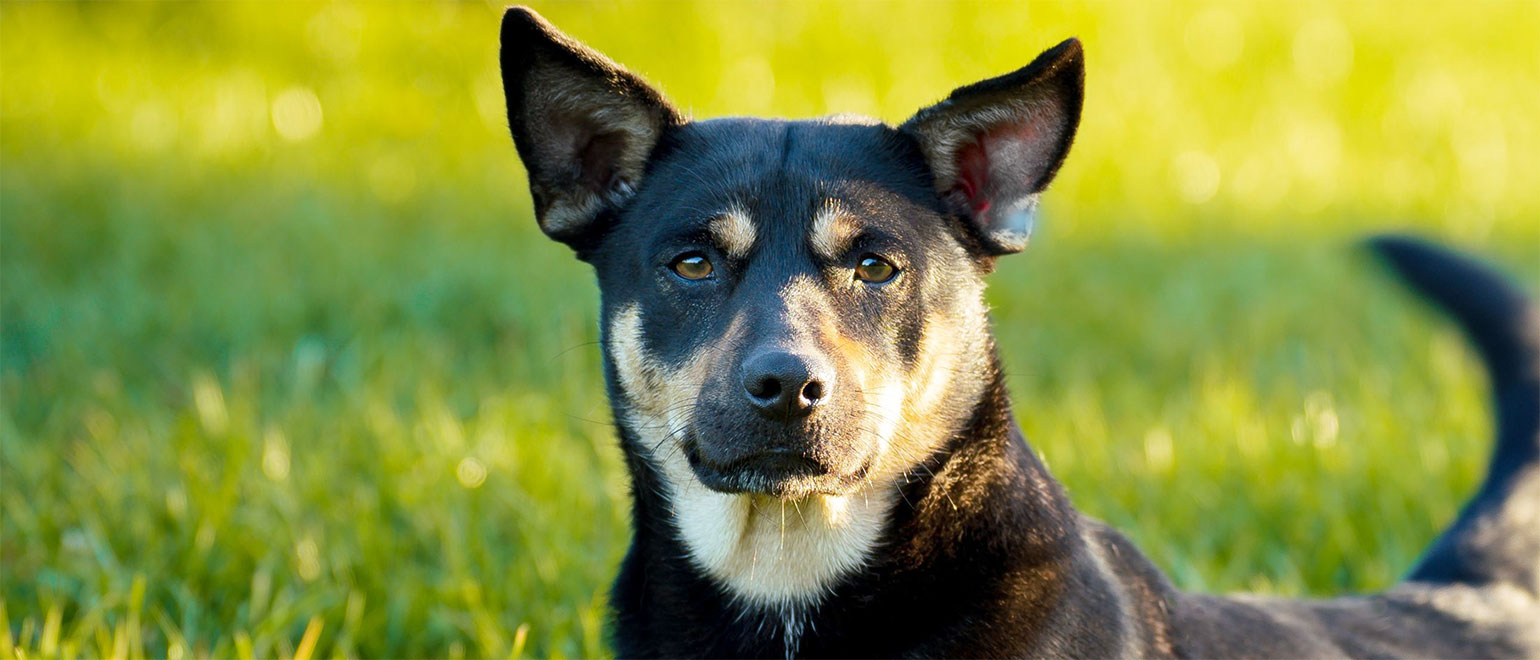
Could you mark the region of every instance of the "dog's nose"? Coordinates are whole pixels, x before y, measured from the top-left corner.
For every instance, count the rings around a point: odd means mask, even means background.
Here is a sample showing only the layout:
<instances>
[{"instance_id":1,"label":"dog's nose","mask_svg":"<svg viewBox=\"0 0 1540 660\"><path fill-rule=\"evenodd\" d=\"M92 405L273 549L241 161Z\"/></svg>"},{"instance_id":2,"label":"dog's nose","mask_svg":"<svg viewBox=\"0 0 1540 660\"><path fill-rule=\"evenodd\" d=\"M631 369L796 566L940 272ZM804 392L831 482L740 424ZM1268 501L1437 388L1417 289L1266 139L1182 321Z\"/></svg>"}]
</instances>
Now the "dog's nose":
<instances>
[{"instance_id":1,"label":"dog's nose","mask_svg":"<svg viewBox=\"0 0 1540 660\"><path fill-rule=\"evenodd\" d=\"M829 397L832 383L832 370L826 362L815 357L782 351L766 351L753 356L743 363L743 383L748 400L760 414L770 419L785 421L804 416Z\"/></svg>"}]
</instances>

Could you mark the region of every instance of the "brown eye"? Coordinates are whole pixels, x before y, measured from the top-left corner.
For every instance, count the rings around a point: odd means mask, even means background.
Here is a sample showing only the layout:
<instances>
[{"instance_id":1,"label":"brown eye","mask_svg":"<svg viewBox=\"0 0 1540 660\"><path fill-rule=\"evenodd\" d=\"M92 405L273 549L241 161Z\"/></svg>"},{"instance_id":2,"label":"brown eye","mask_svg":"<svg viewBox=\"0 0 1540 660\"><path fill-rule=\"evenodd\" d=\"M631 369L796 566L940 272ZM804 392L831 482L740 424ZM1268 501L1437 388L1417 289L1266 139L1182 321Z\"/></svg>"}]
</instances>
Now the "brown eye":
<instances>
[{"instance_id":1,"label":"brown eye","mask_svg":"<svg viewBox=\"0 0 1540 660\"><path fill-rule=\"evenodd\" d=\"M701 280L710 277L713 273L713 266L706 257L699 253L692 252L680 256L671 263L670 268L681 277L688 280Z\"/></svg>"},{"instance_id":2,"label":"brown eye","mask_svg":"<svg viewBox=\"0 0 1540 660\"><path fill-rule=\"evenodd\" d=\"M892 279L897 272L897 268L885 259L874 255L867 255L862 257L855 270L855 275L857 279L865 282L877 284L884 283Z\"/></svg>"}]
</instances>

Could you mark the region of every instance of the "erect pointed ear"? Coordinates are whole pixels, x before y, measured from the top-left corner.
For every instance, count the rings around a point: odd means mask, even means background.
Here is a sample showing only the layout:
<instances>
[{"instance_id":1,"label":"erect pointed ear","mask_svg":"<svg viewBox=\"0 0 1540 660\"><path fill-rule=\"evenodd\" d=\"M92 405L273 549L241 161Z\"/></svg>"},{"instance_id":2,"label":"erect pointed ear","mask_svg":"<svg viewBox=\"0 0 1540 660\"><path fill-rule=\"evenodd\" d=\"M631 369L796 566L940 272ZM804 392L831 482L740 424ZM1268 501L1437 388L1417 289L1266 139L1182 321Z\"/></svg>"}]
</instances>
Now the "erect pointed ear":
<instances>
[{"instance_id":1,"label":"erect pointed ear","mask_svg":"<svg viewBox=\"0 0 1540 660\"><path fill-rule=\"evenodd\" d=\"M1039 193L1047 187L1069 151L1081 115L1084 81L1083 51L1079 41L1071 38L1038 56L1032 63L1015 72L956 89L946 99L917 113L899 128L915 137L933 172L935 187L952 210L967 219L986 249L994 256L1024 250L1032 227Z\"/></svg>"},{"instance_id":2,"label":"erect pointed ear","mask_svg":"<svg viewBox=\"0 0 1540 660\"><path fill-rule=\"evenodd\" d=\"M624 204L638 186L649 155L666 126L683 123L683 117L655 90L638 77L562 33L529 8L517 7L507 10L502 20L500 60L510 129L518 151L526 167L538 222L545 233L580 250L585 240L601 232L595 220Z\"/></svg>"}]
</instances>

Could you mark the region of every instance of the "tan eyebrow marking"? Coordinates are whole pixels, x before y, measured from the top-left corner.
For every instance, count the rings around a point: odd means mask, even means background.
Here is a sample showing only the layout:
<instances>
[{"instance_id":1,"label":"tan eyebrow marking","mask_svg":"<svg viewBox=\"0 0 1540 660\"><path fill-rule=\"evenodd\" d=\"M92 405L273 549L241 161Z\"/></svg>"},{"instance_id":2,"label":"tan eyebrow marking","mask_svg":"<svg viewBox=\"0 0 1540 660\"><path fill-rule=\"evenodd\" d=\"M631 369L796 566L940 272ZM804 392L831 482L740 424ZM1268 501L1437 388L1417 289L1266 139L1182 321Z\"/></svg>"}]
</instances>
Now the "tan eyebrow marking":
<instances>
[{"instance_id":1,"label":"tan eyebrow marking","mask_svg":"<svg viewBox=\"0 0 1540 660\"><path fill-rule=\"evenodd\" d=\"M810 238L813 249L820 257L832 261L841 257L853 238L857 227L853 218L838 201L830 199L826 201L814 215Z\"/></svg>"},{"instance_id":2,"label":"tan eyebrow marking","mask_svg":"<svg viewBox=\"0 0 1540 660\"><path fill-rule=\"evenodd\" d=\"M746 211L739 207L733 207L710 222L709 229L719 246L731 256L737 258L745 257L751 249L756 239L756 227Z\"/></svg>"}]
</instances>

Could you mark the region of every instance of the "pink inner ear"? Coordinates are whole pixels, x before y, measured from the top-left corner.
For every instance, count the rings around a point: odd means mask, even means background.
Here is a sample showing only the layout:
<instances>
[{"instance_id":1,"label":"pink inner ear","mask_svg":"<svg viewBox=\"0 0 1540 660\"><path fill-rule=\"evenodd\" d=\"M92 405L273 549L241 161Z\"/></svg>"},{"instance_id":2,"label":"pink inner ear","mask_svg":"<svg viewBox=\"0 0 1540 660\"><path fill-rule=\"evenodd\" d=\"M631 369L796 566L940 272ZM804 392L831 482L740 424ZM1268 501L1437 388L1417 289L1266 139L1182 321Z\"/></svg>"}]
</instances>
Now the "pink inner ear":
<instances>
[{"instance_id":1,"label":"pink inner ear","mask_svg":"<svg viewBox=\"0 0 1540 660\"><path fill-rule=\"evenodd\" d=\"M960 192L970 206L975 221L982 226L988 226L987 212L990 206L990 201L984 194L988 184L989 168L988 155L984 137L960 149L956 157L958 171L957 180L952 189Z\"/></svg>"},{"instance_id":2,"label":"pink inner ear","mask_svg":"<svg viewBox=\"0 0 1540 660\"><path fill-rule=\"evenodd\" d=\"M1009 203L1011 199L995 200L994 197L1029 193L1043 158L1039 152L1045 147L1039 143L1044 138L1037 123L1028 121L1001 124L980 134L976 140L959 149L956 156L958 175L952 189L966 199L978 226L988 227L991 223L988 212L996 200Z\"/></svg>"}]
</instances>

